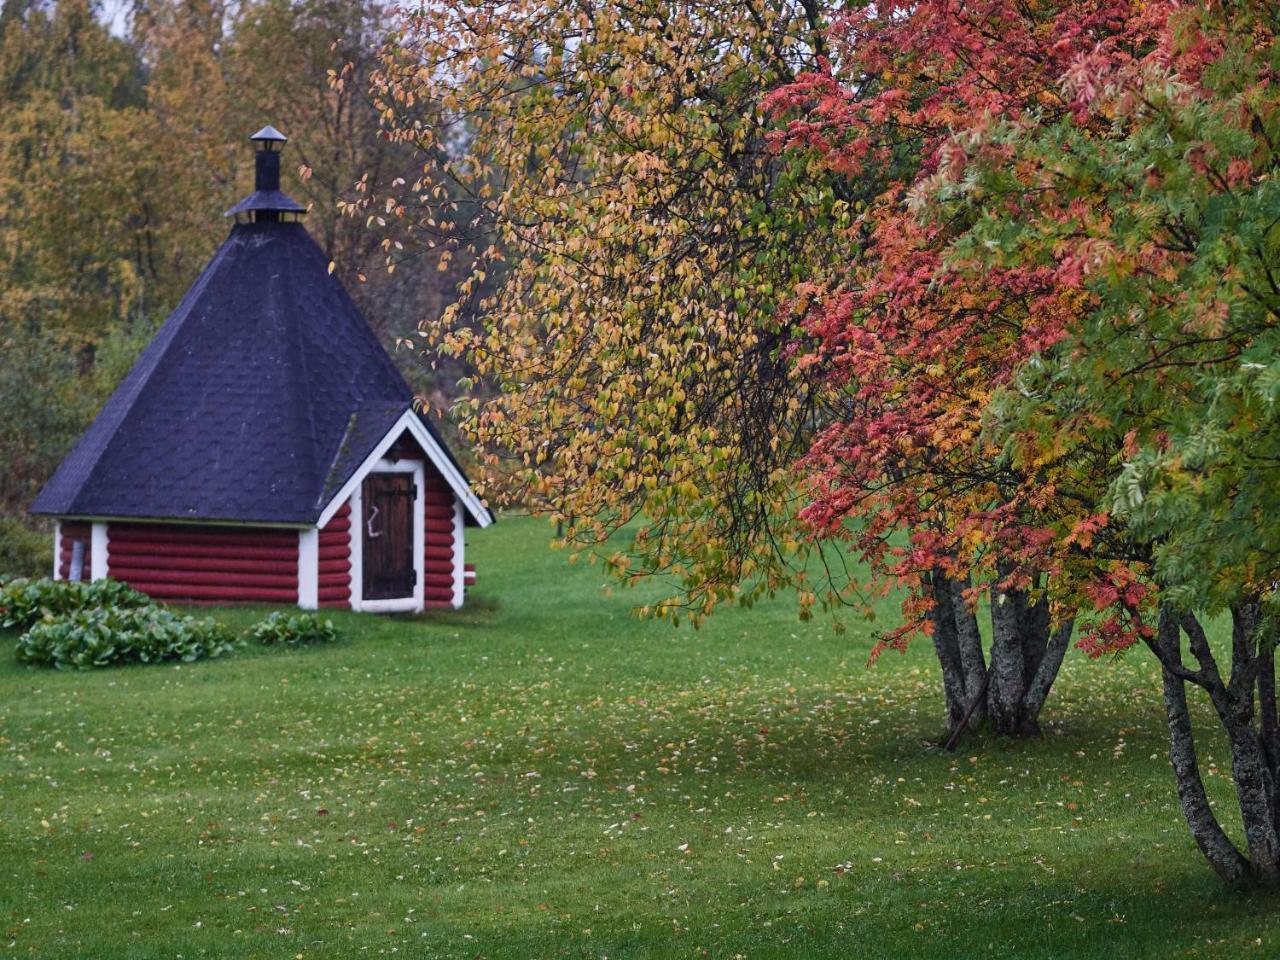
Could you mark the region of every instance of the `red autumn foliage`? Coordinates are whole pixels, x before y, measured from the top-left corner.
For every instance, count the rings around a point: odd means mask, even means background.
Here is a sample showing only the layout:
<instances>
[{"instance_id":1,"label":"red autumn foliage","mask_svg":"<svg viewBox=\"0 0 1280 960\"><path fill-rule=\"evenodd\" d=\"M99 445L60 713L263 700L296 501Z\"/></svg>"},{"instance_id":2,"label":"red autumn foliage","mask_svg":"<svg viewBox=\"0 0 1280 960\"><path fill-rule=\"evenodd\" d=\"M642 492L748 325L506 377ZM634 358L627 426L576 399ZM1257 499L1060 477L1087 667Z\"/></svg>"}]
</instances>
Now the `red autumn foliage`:
<instances>
[{"instance_id":1,"label":"red autumn foliage","mask_svg":"<svg viewBox=\"0 0 1280 960\"><path fill-rule=\"evenodd\" d=\"M815 441L803 466L813 501L804 514L815 536L848 538L882 579L909 587L905 626L885 639L893 645L930 628L927 579L934 570L975 581L975 590L1043 588L1048 583L1059 617L1096 614L1080 645L1095 653L1127 646L1147 631L1141 616L1150 599L1134 567L1106 550L1108 513L1079 492L1094 482L1088 463L1061 454L1051 436L1024 444L996 441L984 428L993 394L1011 388L1026 360L1059 344L1088 300L1084 280L1116 255L1099 239L1070 245L1052 263L1028 264L962 246L969 222L938 214L937 199L962 181L975 158L989 169L1007 165L1020 190L1010 190L1003 211L1010 219L1027 217L1043 170L1021 168L1007 142L1021 125L1066 119L1102 134L1110 120L1093 108L1104 93L1113 107L1124 94L1126 75L1171 58L1170 4L1103 0L1030 4L1005 0L887 2L846 15L833 30L833 60L766 98L766 107L785 120L774 147L808 153L814 163L848 176L880 176L890 184L853 227L859 254L840 287L811 290L806 365L843 391L843 414ZM1195 42L1178 46L1178 68L1190 82L1215 50ZM1053 211L1062 219L1087 212L1088 196ZM1088 447L1075 436L1062 450Z\"/></svg>"}]
</instances>

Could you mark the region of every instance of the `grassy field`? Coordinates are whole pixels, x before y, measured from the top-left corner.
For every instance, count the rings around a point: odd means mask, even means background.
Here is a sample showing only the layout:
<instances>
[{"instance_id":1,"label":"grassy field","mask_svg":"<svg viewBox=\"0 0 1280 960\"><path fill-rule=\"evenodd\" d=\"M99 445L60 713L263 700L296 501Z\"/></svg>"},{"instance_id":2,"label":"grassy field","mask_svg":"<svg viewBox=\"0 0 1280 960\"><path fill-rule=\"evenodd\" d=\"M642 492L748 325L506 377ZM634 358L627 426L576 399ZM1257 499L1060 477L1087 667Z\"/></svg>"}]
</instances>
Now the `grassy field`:
<instances>
[{"instance_id":1,"label":"grassy field","mask_svg":"<svg viewBox=\"0 0 1280 960\"><path fill-rule=\"evenodd\" d=\"M654 957L1273 957L1280 954L1280 900L1222 888L1203 864L1181 821L1166 764L1155 675L1141 653L1118 663L1089 663L1073 652L1049 706L1047 736L1037 743L967 742L954 757L926 749L938 732L937 677L926 646L867 667L869 625L837 637L829 622L799 623L789 600L723 614L698 632L631 618L635 594L606 594L601 571L545 550L546 527L513 517L470 537L481 578L468 610L411 620L340 615L344 640L323 650L244 652L226 661L69 674L28 669L0 656L0 908L7 955L45 958ZM1212 777L1223 811L1231 804L1225 776ZM217 611L244 626L262 610ZM1226 762L1222 746L1208 743L1203 761Z\"/></svg>"}]
</instances>

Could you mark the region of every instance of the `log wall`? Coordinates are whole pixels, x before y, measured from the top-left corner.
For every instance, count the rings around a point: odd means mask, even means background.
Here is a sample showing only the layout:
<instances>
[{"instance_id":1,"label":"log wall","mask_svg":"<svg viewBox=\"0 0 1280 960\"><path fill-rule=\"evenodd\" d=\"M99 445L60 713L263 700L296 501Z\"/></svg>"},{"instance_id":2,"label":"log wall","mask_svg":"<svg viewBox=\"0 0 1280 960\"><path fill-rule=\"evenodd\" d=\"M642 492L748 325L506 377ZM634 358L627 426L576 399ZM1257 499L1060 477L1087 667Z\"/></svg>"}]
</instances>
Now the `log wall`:
<instances>
[{"instance_id":1,"label":"log wall","mask_svg":"<svg viewBox=\"0 0 1280 960\"><path fill-rule=\"evenodd\" d=\"M108 576L161 600L213 603L258 602L293 604L298 603L298 530L284 529L121 523L108 524Z\"/></svg>"},{"instance_id":2,"label":"log wall","mask_svg":"<svg viewBox=\"0 0 1280 960\"><path fill-rule=\"evenodd\" d=\"M351 505L348 500L333 516L319 534L319 547L318 602L320 607L351 608Z\"/></svg>"}]
</instances>

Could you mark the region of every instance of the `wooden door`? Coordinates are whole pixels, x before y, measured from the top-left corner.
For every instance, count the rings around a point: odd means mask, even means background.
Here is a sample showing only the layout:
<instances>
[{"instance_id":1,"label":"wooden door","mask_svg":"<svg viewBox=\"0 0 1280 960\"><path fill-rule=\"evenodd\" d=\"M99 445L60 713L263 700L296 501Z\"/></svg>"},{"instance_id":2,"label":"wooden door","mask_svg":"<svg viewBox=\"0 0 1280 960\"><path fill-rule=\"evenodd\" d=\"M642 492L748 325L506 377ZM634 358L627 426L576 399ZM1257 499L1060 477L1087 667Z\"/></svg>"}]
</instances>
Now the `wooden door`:
<instances>
[{"instance_id":1,"label":"wooden door","mask_svg":"<svg viewBox=\"0 0 1280 960\"><path fill-rule=\"evenodd\" d=\"M400 599L414 596L417 577L414 559L414 504L417 493L413 475L405 473L373 473L365 479L362 490L363 510L363 600Z\"/></svg>"}]
</instances>

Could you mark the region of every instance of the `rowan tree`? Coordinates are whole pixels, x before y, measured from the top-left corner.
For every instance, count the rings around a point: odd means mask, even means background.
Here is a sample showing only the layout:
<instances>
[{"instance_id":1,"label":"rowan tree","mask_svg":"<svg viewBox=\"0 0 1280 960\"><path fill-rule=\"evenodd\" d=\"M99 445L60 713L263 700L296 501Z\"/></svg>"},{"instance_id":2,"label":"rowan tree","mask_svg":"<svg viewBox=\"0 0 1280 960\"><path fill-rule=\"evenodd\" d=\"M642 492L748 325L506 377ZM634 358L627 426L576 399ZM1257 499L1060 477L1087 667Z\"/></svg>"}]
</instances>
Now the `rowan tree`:
<instances>
[{"instance_id":1,"label":"rowan tree","mask_svg":"<svg viewBox=\"0 0 1280 960\"><path fill-rule=\"evenodd\" d=\"M900 227L880 234L879 248L899 243L913 251L898 262L919 269L888 291L886 300L860 300L862 283L833 296L813 315L826 341L870 356L853 365L858 375L892 361L859 339L867 326L899 336L894 321L945 336L956 298L974 297L960 352L987 380L986 395L973 400L972 428L1017 481L973 503L965 519L996 519L982 526L969 569L1024 557L1050 572L1049 597L1065 613L1093 620L1081 643L1094 655L1145 644L1159 659L1180 801L1192 833L1211 865L1228 880L1280 878L1274 649L1276 640L1275 266L1280 216L1274 182L1280 133L1275 89L1278 25L1271 5L1059 4L1049 9L994 4L984 6L1001 26L942 53L990 66L978 74L988 91L1034 56L1058 58L1035 97L955 112L949 129L934 143L932 161L887 218ZM1237 846L1217 819L1199 775L1185 685L1206 692L1229 743L1245 842ZM954 37L955 11L944 3L885 11L887 32L929 23L933 29L897 34L901 47L926 62L940 36ZM861 438L844 422L818 455L832 455L829 508L866 494ZM873 385L871 446L885 445L872 428L898 429L897 406L880 398L911 398L941 389L931 365L901 364L892 373L894 394ZM793 132L839 152L858 137L857 118ZM999 52L1018 16L1044 16L1045 43ZM1199 623L1203 615L1229 611L1232 620L1229 669ZM930 485L937 436L906 463L923 462ZM1011 324L1006 304L1024 298L1021 321ZM828 118L837 122L837 108L854 99L838 91ZM961 91L943 84L935 96L943 102ZM892 310L893 299L909 293L908 310Z\"/></svg>"},{"instance_id":2,"label":"rowan tree","mask_svg":"<svg viewBox=\"0 0 1280 960\"><path fill-rule=\"evenodd\" d=\"M1142 642L1160 660L1170 735L1170 754L1184 814L1198 845L1218 874L1230 880L1280 881L1280 808L1274 788L1280 769L1274 654L1278 633L1280 500L1274 477L1280 449L1276 426L1280 228L1280 99L1273 88L1280 68L1280 20L1269 3L1185 8L1171 3L1134 11L1152 41L1139 51L1099 49L1063 76L1081 117L1106 118L1105 128L1074 121L1009 134L1011 149L1031 174L1018 185L989 169L975 171L975 184L1008 183L1003 195L1031 200L1007 223L1000 257L1052 269L1059 289L1082 297L1088 308L998 406L1000 429L1017 457L1070 456L1093 466L1100 504L1140 562L1130 569L1154 589L1095 581L1093 605L1114 609L1093 647L1098 654ZM1210 803L1199 772L1186 685L1207 695L1230 747L1232 773L1244 834L1242 844L1231 839ZM1209 641L1200 619L1229 612L1232 626L1228 653ZM986 224L957 258L967 259L993 235Z\"/></svg>"},{"instance_id":3,"label":"rowan tree","mask_svg":"<svg viewBox=\"0 0 1280 960\"><path fill-rule=\"evenodd\" d=\"M1095 564L1100 522L1092 512L1081 514L1074 488L1079 479L1064 462L1051 477L1040 462L1016 460L983 426L994 393L1015 376L1026 357L1054 341L1079 308L1072 296L1058 296L1049 273L988 262L972 276L953 271L946 257L974 228L976 214L962 208L932 217L925 205L965 172L968 137L992 125L1033 117L1046 124L1073 115L1074 104L1057 80L1066 68L1101 42L1128 43L1131 26L1110 1L1034 5L988 0L975 3L887 3L850 13L834 25L832 60L768 97L769 107L789 123L774 139L780 147L808 158L811 168L889 183L853 224L856 255L834 283L814 288L805 330L815 341L800 365L832 383L842 401L802 463L812 501L802 514L815 536L847 542L885 584L907 587L906 624L884 641L899 646L920 630L931 633L942 669L951 730L988 715L998 733L1036 734L1038 717L1069 644L1076 613L1050 581L1071 582L1081 553L1058 544L1047 532L1049 522L1068 523L1093 547L1084 563ZM991 600L990 664L985 655L974 609L983 593Z\"/></svg>"}]
</instances>

